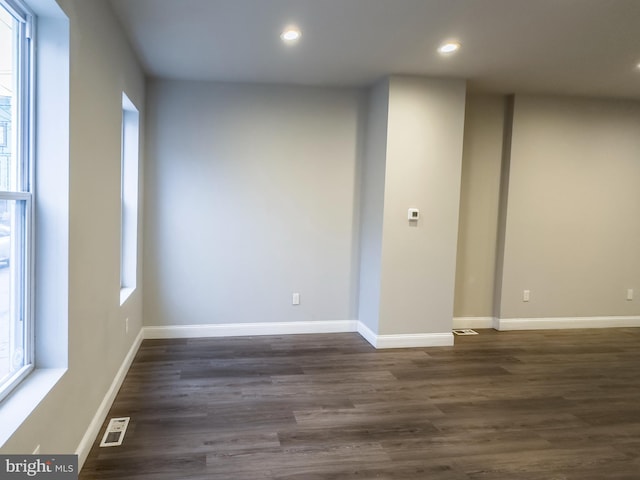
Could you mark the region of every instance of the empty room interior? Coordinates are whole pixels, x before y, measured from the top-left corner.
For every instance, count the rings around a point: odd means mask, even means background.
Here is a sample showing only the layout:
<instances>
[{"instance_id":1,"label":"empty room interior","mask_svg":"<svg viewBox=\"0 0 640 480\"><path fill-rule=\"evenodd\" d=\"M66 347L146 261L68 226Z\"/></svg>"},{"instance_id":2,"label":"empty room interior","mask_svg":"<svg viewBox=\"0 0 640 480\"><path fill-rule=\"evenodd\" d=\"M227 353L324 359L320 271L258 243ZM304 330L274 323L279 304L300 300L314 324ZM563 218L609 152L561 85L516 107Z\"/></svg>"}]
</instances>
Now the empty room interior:
<instances>
[{"instance_id":1,"label":"empty room interior","mask_svg":"<svg viewBox=\"0 0 640 480\"><path fill-rule=\"evenodd\" d=\"M640 1L627 0L0 0L0 455L76 455L80 479L281 479L587 480L640 479L640 105ZM127 418L123 431L109 432L109 420Z\"/></svg>"}]
</instances>

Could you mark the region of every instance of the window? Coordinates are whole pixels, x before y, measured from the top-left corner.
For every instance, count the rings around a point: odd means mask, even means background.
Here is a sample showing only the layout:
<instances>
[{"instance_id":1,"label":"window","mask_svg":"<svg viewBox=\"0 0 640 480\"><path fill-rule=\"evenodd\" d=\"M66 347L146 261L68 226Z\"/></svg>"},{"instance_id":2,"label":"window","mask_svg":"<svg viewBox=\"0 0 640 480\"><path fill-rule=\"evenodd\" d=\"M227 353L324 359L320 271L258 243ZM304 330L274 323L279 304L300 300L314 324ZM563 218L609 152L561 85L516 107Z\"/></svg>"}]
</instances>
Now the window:
<instances>
[{"instance_id":1,"label":"window","mask_svg":"<svg viewBox=\"0 0 640 480\"><path fill-rule=\"evenodd\" d=\"M122 305L136 287L137 260L138 198L138 169L139 139L139 112L127 96L123 92L122 107L122 137L121 170L121 284L120 302Z\"/></svg>"},{"instance_id":2,"label":"window","mask_svg":"<svg viewBox=\"0 0 640 480\"><path fill-rule=\"evenodd\" d=\"M32 211L33 207L32 148L32 74L32 16L27 8L18 0L0 0L0 127L2 131L0 147L0 399L7 395L33 368L32 273Z\"/></svg>"}]
</instances>

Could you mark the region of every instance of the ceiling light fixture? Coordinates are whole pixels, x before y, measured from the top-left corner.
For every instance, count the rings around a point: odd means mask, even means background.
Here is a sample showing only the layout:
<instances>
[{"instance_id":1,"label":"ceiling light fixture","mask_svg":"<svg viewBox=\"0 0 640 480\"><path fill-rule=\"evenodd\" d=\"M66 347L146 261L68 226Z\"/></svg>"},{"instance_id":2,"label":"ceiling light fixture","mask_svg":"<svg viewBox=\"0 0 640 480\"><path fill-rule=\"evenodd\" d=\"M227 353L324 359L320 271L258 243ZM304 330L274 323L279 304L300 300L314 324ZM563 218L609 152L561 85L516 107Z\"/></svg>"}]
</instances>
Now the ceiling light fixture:
<instances>
[{"instance_id":1,"label":"ceiling light fixture","mask_svg":"<svg viewBox=\"0 0 640 480\"><path fill-rule=\"evenodd\" d=\"M438 48L438 52L441 54L446 55L451 54L459 50L461 46L460 42L450 41L445 43L444 43Z\"/></svg>"},{"instance_id":2,"label":"ceiling light fixture","mask_svg":"<svg viewBox=\"0 0 640 480\"><path fill-rule=\"evenodd\" d=\"M294 43L298 41L302 35L300 30L296 27L288 27L281 33L280 38L286 43Z\"/></svg>"}]
</instances>

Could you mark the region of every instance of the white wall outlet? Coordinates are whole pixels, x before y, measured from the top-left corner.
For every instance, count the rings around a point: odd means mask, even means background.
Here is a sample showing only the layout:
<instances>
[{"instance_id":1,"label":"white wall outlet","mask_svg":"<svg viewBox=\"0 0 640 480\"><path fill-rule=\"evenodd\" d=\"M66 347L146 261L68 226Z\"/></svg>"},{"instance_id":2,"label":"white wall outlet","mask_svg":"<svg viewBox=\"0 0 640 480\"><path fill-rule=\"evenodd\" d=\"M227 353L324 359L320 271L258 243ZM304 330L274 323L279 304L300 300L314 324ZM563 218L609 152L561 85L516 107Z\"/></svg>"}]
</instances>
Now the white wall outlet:
<instances>
[{"instance_id":1,"label":"white wall outlet","mask_svg":"<svg viewBox=\"0 0 640 480\"><path fill-rule=\"evenodd\" d=\"M408 211L408 220L411 221L417 221L419 218L419 209L415 208L409 208Z\"/></svg>"},{"instance_id":2,"label":"white wall outlet","mask_svg":"<svg viewBox=\"0 0 640 480\"><path fill-rule=\"evenodd\" d=\"M292 305L299 305L300 303L300 294L296 292L292 294Z\"/></svg>"},{"instance_id":3,"label":"white wall outlet","mask_svg":"<svg viewBox=\"0 0 640 480\"><path fill-rule=\"evenodd\" d=\"M626 300L629 301L633 300L634 290L632 289L627 289L627 293Z\"/></svg>"},{"instance_id":4,"label":"white wall outlet","mask_svg":"<svg viewBox=\"0 0 640 480\"><path fill-rule=\"evenodd\" d=\"M523 293L523 302L529 302L530 298L530 290L524 290Z\"/></svg>"}]
</instances>

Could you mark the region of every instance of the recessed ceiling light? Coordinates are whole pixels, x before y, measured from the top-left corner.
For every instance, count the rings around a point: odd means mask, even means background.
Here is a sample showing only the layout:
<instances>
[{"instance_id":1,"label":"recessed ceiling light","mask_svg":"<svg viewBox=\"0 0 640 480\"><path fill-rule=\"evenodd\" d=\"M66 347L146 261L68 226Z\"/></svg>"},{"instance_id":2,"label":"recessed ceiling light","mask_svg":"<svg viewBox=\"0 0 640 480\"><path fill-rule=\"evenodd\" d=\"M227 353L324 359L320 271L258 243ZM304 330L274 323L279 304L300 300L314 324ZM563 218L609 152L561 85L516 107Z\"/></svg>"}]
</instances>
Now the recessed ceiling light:
<instances>
[{"instance_id":1,"label":"recessed ceiling light","mask_svg":"<svg viewBox=\"0 0 640 480\"><path fill-rule=\"evenodd\" d=\"M444 55L451 54L459 50L461 46L459 42L450 41L450 42L443 43L438 49L439 53Z\"/></svg>"},{"instance_id":2,"label":"recessed ceiling light","mask_svg":"<svg viewBox=\"0 0 640 480\"><path fill-rule=\"evenodd\" d=\"M286 43L294 43L298 41L302 35L300 30L296 27L288 27L281 33L280 38Z\"/></svg>"}]
</instances>

